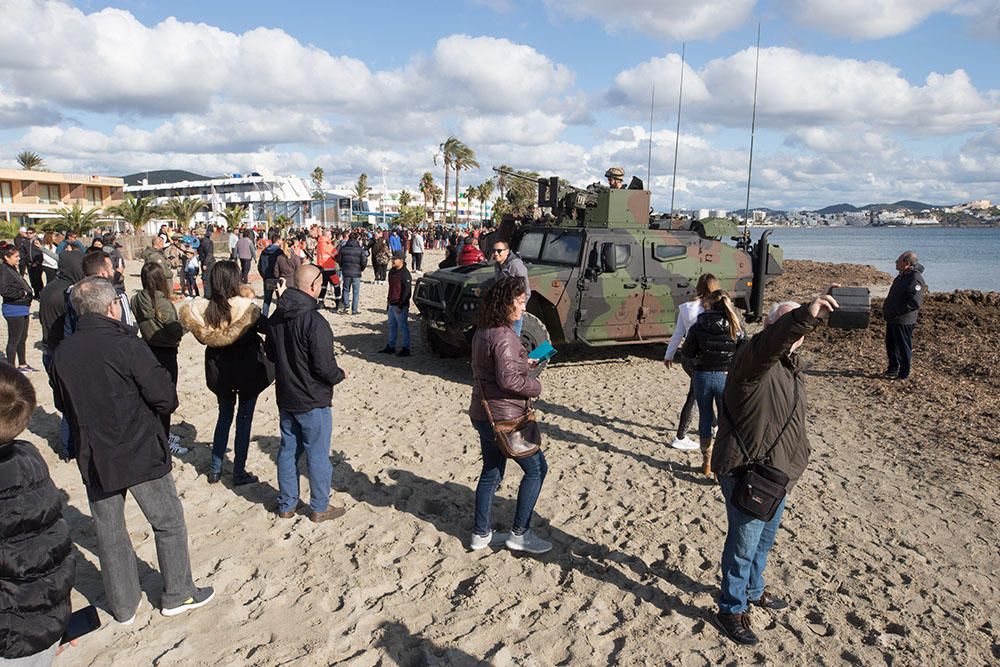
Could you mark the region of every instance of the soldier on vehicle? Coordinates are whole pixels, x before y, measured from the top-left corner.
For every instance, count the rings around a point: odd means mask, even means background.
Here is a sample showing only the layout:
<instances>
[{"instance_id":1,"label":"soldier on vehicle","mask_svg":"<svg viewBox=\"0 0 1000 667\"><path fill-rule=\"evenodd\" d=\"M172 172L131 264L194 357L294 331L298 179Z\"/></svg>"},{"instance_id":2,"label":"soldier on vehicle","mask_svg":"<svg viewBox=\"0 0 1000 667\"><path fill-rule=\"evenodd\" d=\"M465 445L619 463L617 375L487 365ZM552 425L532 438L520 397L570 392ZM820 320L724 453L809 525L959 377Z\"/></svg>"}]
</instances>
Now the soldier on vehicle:
<instances>
[{"instance_id":1,"label":"soldier on vehicle","mask_svg":"<svg viewBox=\"0 0 1000 667\"><path fill-rule=\"evenodd\" d=\"M607 179L609 188L614 189L623 189L624 171L622 167L611 167L606 171L605 176Z\"/></svg>"}]
</instances>

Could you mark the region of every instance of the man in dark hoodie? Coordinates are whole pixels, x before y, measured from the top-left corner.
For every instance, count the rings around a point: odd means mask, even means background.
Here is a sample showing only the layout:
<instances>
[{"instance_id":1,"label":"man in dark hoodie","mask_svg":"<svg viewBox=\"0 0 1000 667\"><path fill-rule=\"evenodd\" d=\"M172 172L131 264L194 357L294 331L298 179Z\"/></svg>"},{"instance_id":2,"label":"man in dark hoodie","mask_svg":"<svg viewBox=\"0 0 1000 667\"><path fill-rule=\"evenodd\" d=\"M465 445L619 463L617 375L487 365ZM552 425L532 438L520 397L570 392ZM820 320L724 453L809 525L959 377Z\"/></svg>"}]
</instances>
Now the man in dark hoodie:
<instances>
[{"instance_id":1,"label":"man in dark hoodie","mask_svg":"<svg viewBox=\"0 0 1000 667\"><path fill-rule=\"evenodd\" d=\"M319 312L318 296L322 288L323 272L313 264L300 266L295 275L295 285L285 290L278 300L278 306L265 325L266 336L265 351L275 365L276 399L279 410L281 441L277 462L279 490L277 508L278 517L285 519L293 518L299 506L299 486L298 459L305 453L310 487L310 519L317 523L343 516L345 508L330 505L332 467L329 457L332 434L332 409L333 387L345 379L346 374L338 365L334 353L332 328Z\"/></svg>"},{"instance_id":2,"label":"man in dark hoodie","mask_svg":"<svg viewBox=\"0 0 1000 667\"><path fill-rule=\"evenodd\" d=\"M348 296L351 295L351 314L357 315L359 311L359 296L362 274L367 264L368 253L360 244L357 233L351 233L348 240L340 250L338 256L339 265L342 273L343 291L343 312L347 312Z\"/></svg>"},{"instance_id":3,"label":"man in dark hoodie","mask_svg":"<svg viewBox=\"0 0 1000 667\"><path fill-rule=\"evenodd\" d=\"M263 281L264 290L262 314L265 318L268 314L273 296L278 284L278 257L285 256L280 245L280 232L273 230L268 234L270 243L260 254L258 261L258 271Z\"/></svg>"},{"instance_id":4,"label":"man in dark hoodie","mask_svg":"<svg viewBox=\"0 0 1000 667\"><path fill-rule=\"evenodd\" d=\"M214 229L212 225L208 225L199 245L197 253L201 269L204 297L209 300L211 299L211 289L210 282L211 271L216 262L214 244L212 237Z\"/></svg>"},{"instance_id":5,"label":"man in dark hoodie","mask_svg":"<svg viewBox=\"0 0 1000 667\"><path fill-rule=\"evenodd\" d=\"M84 254L77 252L64 252L59 258L56 276L43 289L40 295L39 316L42 329L42 364L51 381L51 365L54 352L64 337L67 308L67 293L72 286L84 278L83 263ZM62 459L69 460L74 454L70 425L64 415L60 427L60 439L62 447Z\"/></svg>"},{"instance_id":6,"label":"man in dark hoodie","mask_svg":"<svg viewBox=\"0 0 1000 667\"><path fill-rule=\"evenodd\" d=\"M883 304L883 312L886 323L886 334L885 338L888 366L884 374L885 378L904 380L909 376L911 368L912 348L912 335L927 288L923 275L924 267L918 263L916 253L908 251L901 254L896 261L896 268L899 273L893 282Z\"/></svg>"}]
</instances>

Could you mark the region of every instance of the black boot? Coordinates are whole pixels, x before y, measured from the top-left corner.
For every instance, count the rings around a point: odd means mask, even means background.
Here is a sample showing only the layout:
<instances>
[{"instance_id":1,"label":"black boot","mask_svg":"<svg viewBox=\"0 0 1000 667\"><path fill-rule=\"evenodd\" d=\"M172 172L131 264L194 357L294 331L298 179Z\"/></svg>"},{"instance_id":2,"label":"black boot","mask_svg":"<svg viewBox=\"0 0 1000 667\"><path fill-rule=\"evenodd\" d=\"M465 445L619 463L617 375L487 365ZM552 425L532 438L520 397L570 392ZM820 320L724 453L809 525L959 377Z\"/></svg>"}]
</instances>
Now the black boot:
<instances>
[{"instance_id":1,"label":"black boot","mask_svg":"<svg viewBox=\"0 0 1000 667\"><path fill-rule=\"evenodd\" d=\"M736 614L726 614L719 611L716 616L719 626L730 639L737 643L747 645L754 645L759 643L759 639L750 627L749 621L746 615L742 613Z\"/></svg>"}]
</instances>

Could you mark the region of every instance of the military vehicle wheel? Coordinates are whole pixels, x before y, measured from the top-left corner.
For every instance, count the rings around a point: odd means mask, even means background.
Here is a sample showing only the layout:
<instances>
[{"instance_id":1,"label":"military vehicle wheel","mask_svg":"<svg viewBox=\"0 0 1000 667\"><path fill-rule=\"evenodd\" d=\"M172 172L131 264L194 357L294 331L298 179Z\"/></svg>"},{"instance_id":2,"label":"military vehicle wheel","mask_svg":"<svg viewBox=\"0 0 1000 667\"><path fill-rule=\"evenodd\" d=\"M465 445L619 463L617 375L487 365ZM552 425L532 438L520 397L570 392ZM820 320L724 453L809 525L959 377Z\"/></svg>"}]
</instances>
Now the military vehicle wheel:
<instances>
[{"instance_id":1,"label":"military vehicle wheel","mask_svg":"<svg viewBox=\"0 0 1000 667\"><path fill-rule=\"evenodd\" d=\"M523 321L521 335L521 340L527 352L531 352L543 342L550 339L547 329L542 321L536 316L526 312L523 316Z\"/></svg>"},{"instance_id":2,"label":"military vehicle wheel","mask_svg":"<svg viewBox=\"0 0 1000 667\"><path fill-rule=\"evenodd\" d=\"M438 356L448 358L454 358L463 356L463 351L457 347L444 341L438 333L428 325L427 320L421 319L421 330L422 336L428 347L432 352Z\"/></svg>"}]
</instances>

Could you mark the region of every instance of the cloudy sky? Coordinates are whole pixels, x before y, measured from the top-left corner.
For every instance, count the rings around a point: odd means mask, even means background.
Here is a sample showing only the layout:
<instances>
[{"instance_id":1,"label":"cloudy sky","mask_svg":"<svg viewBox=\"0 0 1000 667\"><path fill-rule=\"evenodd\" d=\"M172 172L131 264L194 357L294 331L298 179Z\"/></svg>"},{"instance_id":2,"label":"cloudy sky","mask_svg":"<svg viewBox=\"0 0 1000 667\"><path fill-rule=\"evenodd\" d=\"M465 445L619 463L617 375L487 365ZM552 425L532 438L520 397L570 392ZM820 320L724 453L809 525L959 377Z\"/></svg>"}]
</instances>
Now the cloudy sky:
<instances>
[{"instance_id":1,"label":"cloudy sky","mask_svg":"<svg viewBox=\"0 0 1000 667\"><path fill-rule=\"evenodd\" d=\"M944 204L1000 195L1000 0L464 0L428 2L261 2L242 0L84 1L3 0L0 24L0 166L12 166L18 150L36 150L53 170L119 175L160 168L180 168L210 175L255 170L306 176L316 164L324 168L329 186L346 186L365 170L374 182L414 189L422 171L444 176L433 160L438 144L453 133L475 150L483 169L463 174L462 183L480 183L501 162L585 184L599 179L609 164L646 179L651 94L654 89L651 186L658 209L669 208L682 47L685 57L676 201L679 207L741 208L745 199L757 25L762 32L751 206L814 208L841 202L861 204L906 198Z\"/></svg>"}]
</instances>

